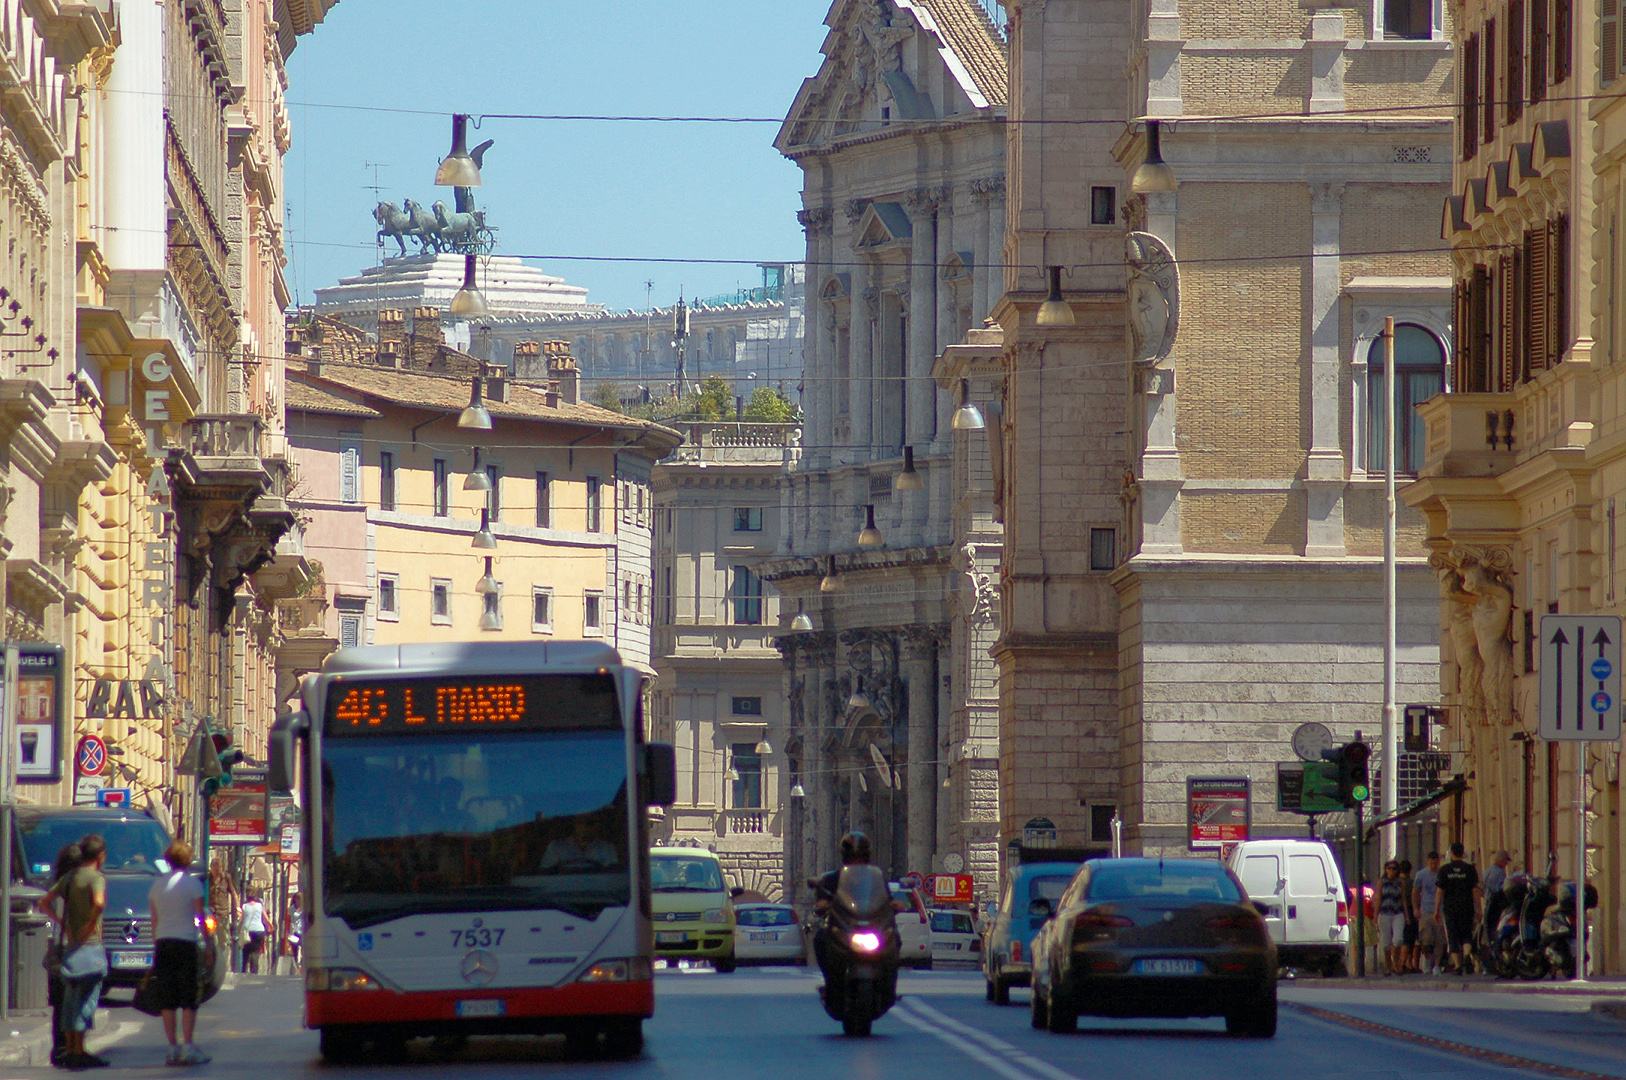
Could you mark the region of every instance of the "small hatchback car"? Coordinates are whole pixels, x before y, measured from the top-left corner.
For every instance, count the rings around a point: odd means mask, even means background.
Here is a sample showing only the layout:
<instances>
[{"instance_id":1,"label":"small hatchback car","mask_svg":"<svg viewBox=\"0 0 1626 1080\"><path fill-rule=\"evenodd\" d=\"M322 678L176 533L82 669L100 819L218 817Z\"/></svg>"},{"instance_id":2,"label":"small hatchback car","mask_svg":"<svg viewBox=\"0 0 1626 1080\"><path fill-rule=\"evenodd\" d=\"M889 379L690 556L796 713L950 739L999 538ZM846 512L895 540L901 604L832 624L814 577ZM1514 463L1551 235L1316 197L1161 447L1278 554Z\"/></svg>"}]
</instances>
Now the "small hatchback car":
<instances>
[{"instance_id":1,"label":"small hatchback car","mask_svg":"<svg viewBox=\"0 0 1626 1080\"><path fill-rule=\"evenodd\" d=\"M1032 942L1032 1026L1058 1032L1075 1030L1079 1014L1124 1017L1224 1016L1229 1033L1251 1037L1273 1038L1277 1027L1276 952L1262 917L1234 875L1222 865L1206 859L1119 858L1086 862L1055 904L1035 899L1034 914L1050 916Z\"/></svg>"}]
</instances>

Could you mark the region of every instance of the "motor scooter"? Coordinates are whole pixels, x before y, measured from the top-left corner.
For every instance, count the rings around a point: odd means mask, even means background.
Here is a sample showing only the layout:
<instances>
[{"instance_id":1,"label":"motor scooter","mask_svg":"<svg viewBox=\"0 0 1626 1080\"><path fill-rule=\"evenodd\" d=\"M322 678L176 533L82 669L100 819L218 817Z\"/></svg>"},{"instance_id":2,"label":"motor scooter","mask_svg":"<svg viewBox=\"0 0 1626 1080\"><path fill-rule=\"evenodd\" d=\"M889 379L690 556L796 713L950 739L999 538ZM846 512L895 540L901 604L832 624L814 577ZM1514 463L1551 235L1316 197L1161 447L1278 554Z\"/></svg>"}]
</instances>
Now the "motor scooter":
<instances>
[{"instance_id":1,"label":"motor scooter","mask_svg":"<svg viewBox=\"0 0 1626 1080\"><path fill-rule=\"evenodd\" d=\"M1527 875L1520 873L1510 876L1502 889L1496 891L1487 901L1485 919L1487 934L1485 968L1500 978L1514 978L1517 973L1514 960L1519 948L1521 912L1530 888L1530 881Z\"/></svg>"},{"instance_id":2,"label":"motor scooter","mask_svg":"<svg viewBox=\"0 0 1626 1080\"><path fill-rule=\"evenodd\" d=\"M1512 957L1513 972L1521 979L1538 980L1547 976L1551 969L1551 962L1542 944L1542 921L1556 899L1551 882L1540 879L1532 879L1526 898L1520 909L1518 946Z\"/></svg>"},{"instance_id":3,"label":"motor scooter","mask_svg":"<svg viewBox=\"0 0 1626 1080\"><path fill-rule=\"evenodd\" d=\"M1546 911L1540 923L1540 945L1550 971L1558 978L1573 978L1576 970L1575 890L1574 882L1566 882L1559 889L1556 901ZM1597 890L1589 884L1586 888L1585 904L1588 911L1597 907Z\"/></svg>"},{"instance_id":4,"label":"motor scooter","mask_svg":"<svg viewBox=\"0 0 1626 1080\"><path fill-rule=\"evenodd\" d=\"M841 869L833 896L825 894L816 878L807 882L829 904L821 927L815 935L814 947L826 981L819 991L826 1013L842 1023L844 1034L853 1037L869 1036L873 1022L895 1003L901 940L894 919L895 910L885 876L879 868L866 864L851 864Z\"/></svg>"}]
</instances>

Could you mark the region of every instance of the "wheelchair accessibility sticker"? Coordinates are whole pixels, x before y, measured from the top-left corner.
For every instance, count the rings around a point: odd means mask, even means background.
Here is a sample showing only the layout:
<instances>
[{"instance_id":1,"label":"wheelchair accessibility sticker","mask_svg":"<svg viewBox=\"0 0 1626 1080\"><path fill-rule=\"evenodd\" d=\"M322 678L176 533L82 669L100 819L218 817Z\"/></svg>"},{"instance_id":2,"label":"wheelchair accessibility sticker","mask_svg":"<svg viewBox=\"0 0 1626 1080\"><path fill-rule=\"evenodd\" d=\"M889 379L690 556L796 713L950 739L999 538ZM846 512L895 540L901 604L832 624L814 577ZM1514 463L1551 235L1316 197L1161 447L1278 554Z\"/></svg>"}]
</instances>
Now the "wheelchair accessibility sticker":
<instances>
[{"instance_id":1,"label":"wheelchair accessibility sticker","mask_svg":"<svg viewBox=\"0 0 1626 1080\"><path fill-rule=\"evenodd\" d=\"M357 947L358 951L371 951L373 948L373 935L370 933L358 933L357 938Z\"/></svg>"}]
</instances>

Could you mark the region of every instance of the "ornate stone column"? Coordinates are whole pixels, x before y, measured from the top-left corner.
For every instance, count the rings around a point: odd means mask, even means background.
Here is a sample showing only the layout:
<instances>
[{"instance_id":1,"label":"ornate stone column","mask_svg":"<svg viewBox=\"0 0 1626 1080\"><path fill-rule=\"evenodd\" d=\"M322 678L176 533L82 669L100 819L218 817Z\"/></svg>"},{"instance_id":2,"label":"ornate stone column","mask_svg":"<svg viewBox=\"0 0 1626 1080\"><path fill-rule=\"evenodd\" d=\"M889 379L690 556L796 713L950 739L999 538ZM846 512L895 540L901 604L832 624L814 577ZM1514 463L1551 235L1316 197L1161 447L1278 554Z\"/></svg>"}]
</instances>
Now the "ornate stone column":
<instances>
[{"instance_id":1,"label":"ornate stone column","mask_svg":"<svg viewBox=\"0 0 1626 1080\"><path fill-rule=\"evenodd\" d=\"M910 297L907 351L905 363L905 443L914 446L918 454L926 449L935 431L935 384L931 377L931 369L938 349L936 333L937 314L937 225L936 210L942 195L938 189L921 189L907 199L907 210L912 224L912 246L910 258Z\"/></svg>"},{"instance_id":2,"label":"ornate stone column","mask_svg":"<svg viewBox=\"0 0 1626 1080\"><path fill-rule=\"evenodd\" d=\"M1343 556L1345 552L1344 502L1345 464L1339 432L1339 346L1340 334L1339 303L1341 291L1340 248L1343 184L1329 182L1310 184L1312 231L1312 246L1310 299L1311 353L1308 386L1311 405L1311 444L1307 460L1306 489L1307 495L1306 556Z\"/></svg>"},{"instance_id":3,"label":"ornate stone column","mask_svg":"<svg viewBox=\"0 0 1626 1080\"><path fill-rule=\"evenodd\" d=\"M872 418L873 409L872 354L874 309L878 292L870 283L870 265L862 257L853 263L850 328L850 399L851 435L846 453L849 462L868 461L873 441Z\"/></svg>"},{"instance_id":4,"label":"ornate stone column","mask_svg":"<svg viewBox=\"0 0 1626 1080\"><path fill-rule=\"evenodd\" d=\"M936 844L937 748L937 634L934 628L911 626L901 633L901 658L904 678L908 686L907 743L908 760L906 786L907 810L907 869L926 873L932 870L931 860Z\"/></svg>"},{"instance_id":5,"label":"ornate stone column","mask_svg":"<svg viewBox=\"0 0 1626 1080\"><path fill-rule=\"evenodd\" d=\"M804 381L807 385L807 416L813 422L804 440L813 467L828 466L832 441L835 361L832 315L821 295L823 280L832 271L833 213L827 206L801 210L797 215L806 235L808 264L805 285L805 322Z\"/></svg>"},{"instance_id":6,"label":"ornate stone column","mask_svg":"<svg viewBox=\"0 0 1626 1080\"><path fill-rule=\"evenodd\" d=\"M984 250L986 254L973 275L976 287L971 325L976 326L991 313L992 306L1004 293L1004 255L1005 201L1006 181L1004 175L972 181L972 190L979 203L986 240Z\"/></svg>"}]
</instances>

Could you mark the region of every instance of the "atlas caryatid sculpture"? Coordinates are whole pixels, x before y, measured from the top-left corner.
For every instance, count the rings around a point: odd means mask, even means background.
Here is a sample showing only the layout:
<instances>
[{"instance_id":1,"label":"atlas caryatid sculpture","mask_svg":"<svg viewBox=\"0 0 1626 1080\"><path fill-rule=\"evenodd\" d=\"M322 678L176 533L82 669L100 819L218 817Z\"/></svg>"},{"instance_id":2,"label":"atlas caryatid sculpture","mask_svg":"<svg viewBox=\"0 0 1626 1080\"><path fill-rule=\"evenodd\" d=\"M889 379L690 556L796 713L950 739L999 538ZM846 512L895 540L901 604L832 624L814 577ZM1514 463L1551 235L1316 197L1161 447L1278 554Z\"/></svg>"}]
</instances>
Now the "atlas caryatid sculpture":
<instances>
[{"instance_id":1,"label":"atlas caryatid sculpture","mask_svg":"<svg viewBox=\"0 0 1626 1080\"><path fill-rule=\"evenodd\" d=\"M406 256L405 240L410 237L418 242L418 254L450 252L460 254L488 254L495 245L495 229L485 223L485 213L476 207L473 190L467 187L454 187L454 209L449 210L443 201L437 201L427 208L412 199L406 199L399 205L390 201L380 201L373 212L378 227L376 239L381 246L387 238L393 238L398 246L398 257ZM494 140L487 140L469 151L477 168L481 167L484 153L493 145Z\"/></svg>"}]
</instances>

